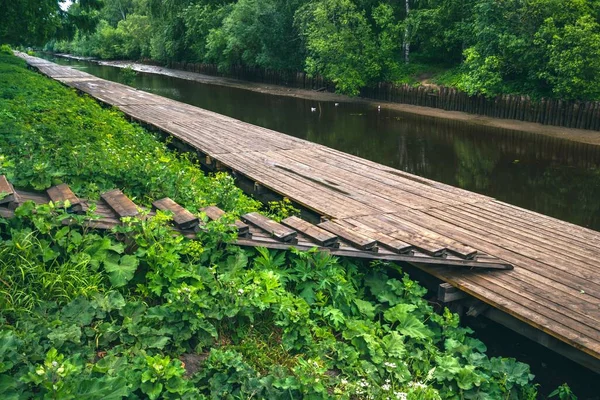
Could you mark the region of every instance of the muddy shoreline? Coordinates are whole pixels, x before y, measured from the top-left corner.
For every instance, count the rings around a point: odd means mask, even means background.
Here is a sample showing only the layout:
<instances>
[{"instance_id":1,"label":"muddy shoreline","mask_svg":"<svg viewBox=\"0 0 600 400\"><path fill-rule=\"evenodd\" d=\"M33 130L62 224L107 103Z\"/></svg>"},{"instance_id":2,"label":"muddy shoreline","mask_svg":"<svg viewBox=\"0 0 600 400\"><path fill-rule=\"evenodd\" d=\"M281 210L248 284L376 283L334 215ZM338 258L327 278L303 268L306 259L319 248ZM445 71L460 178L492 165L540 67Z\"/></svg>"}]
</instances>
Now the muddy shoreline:
<instances>
[{"instance_id":1,"label":"muddy shoreline","mask_svg":"<svg viewBox=\"0 0 600 400\"><path fill-rule=\"evenodd\" d=\"M94 62L98 64L120 68L129 67L136 71L140 72L163 75L207 84L225 86L267 94L300 98L320 102L348 102L359 103L392 110L434 118L459 121L469 124L533 133L594 145L600 145L600 132L596 131L545 125L537 123L505 119L500 119L454 111L448 111L440 109L361 98L350 97L333 93L287 87L263 83L251 82L230 78L214 76L133 62L127 61L106 61L63 54L54 54L60 57L77 60Z\"/></svg>"}]
</instances>

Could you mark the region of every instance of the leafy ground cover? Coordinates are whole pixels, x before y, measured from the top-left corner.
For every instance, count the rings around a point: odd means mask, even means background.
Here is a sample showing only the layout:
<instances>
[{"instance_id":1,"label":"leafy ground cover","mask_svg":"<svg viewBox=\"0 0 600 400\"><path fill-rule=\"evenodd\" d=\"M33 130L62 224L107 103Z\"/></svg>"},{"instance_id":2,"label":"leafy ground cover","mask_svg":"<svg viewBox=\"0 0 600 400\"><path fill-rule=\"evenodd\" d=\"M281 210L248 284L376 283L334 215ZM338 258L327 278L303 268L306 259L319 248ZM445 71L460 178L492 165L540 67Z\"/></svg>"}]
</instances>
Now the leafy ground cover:
<instances>
[{"instance_id":1,"label":"leafy ground cover","mask_svg":"<svg viewBox=\"0 0 600 400\"><path fill-rule=\"evenodd\" d=\"M195 241L173 235L168 226L169 216L162 214L144 221L130 219L110 233L61 224L66 215L61 205L23 205L17 210L15 219L0 221L0 397L4 399L30 398L65 399L173 398L280 399L310 398L383 399L534 399L537 393L528 366L513 359L487 357L485 345L448 310L438 314L424 298L426 290L395 266L382 263L357 264L319 252L272 252L265 249L243 249L230 244L235 235L222 223L210 223ZM205 204L217 204L233 215L260 208L258 203L242 194L228 175L205 176L192 160L172 152L149 132L127 122L119 112L101 108L92 100L28 70L20 60L8 55L0 55L0 171L21 187L44 189L61 181L70 184L78 194L96 198L101 191L118 186L141 203L167 194L194 211Z\"/></svg>"}]
</instances>

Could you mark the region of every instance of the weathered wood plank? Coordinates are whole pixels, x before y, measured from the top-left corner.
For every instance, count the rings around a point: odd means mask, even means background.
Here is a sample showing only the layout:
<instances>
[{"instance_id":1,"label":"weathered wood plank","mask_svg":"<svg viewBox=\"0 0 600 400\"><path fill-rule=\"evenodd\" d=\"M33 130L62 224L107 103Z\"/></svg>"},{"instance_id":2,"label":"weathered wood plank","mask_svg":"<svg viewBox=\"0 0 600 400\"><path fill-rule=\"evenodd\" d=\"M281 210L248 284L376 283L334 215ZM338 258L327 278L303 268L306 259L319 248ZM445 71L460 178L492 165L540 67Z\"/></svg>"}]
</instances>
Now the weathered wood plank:
<instances>
[{"instance_id":1,"label":"weathered wood plank","mask_svg":"<svg viewBox=\"0 0 600 400\"><path fill-rule=\"evenodd\" d=\"M7 179L5 175L0 175L0 204L15 203L19 202L17 193L15 191L13 186Z\"/></svg>"},{"instance_id":2,"label":"weathered wood plank","mask_svg":"<svg viewBox=\"0 0 600 400\"><path fill-rule=\"evenodd\" d=\"M274 221L256 212L252 212L241 216L243 221L251 223L268 232L275 238L284 242L289 242L294 240L297 235L296 231Z\"/></svg>"},{"instance_id":3,"label":"weathered wood plank","mask_svg":"<svg viewBox=\"0 0 600 400\"><path fill-rule=\"evenodd\" d=\"M285 219L280 223L304 234L318 244L325 247L332 247L339 246L339 238L335 235L327 231L297 217L293 216Z\"/></svg>"},{"instance_id":4,"label":"weathered wood plank","mask_svg":"<svg viewBox=\"0 0 600 400\"><path fill-rule=\"evenodd\" d=\"M112 190L104 193L100 196L109 206L113 210L117 213L120 218L129 217L134 217L139 215L139 210L135 203L125 196L121 190L117 189Z\"/></svg>"},{"instance_id":5,"label":"weathered wood plank","mask_svg":"<svg viewBox=\"0 0 600 400\"><path fill-rule=\"evenodd\" d=\"M336 235L362 250L366 250L377 251L377 241L374 239L362 234L361 233L347 228L339 224L335 223L331 221L326 221L319 224L317 226Z\"/></svg>"},{"instance_id":6,"label":"weathered wood plank","mask_svg":"<svg viewBox=\"0 0 600 400\"><path fill-rule=\"evenodd\" d=\"M359 230L370 237L376 240L380 246L395 253L402 254L412 254L415 246L380 232L356 220L351 220L351 222L347 220L336 220L340 224L355 230Z\"/></svg>"},{"instance_id":7,"label":"weathered wood plank","mask_svg":"<svg viewBox=\"0 0 600 400\"><path fill-rule=\"evenodd\" d=\"M173 213L173 221L178 228L186 230L193 229L199 226L199 218L195 216L189 211L171 199L167 197L156 201L152 203L153 207L162 211L167 211Z\"/></svg>"},{"instance_id":8,"label":"weathered wood plank","mask_svg":"<svg viewBox=\"0 0 600 400\"><path fill-rule=\"evenodd\" d=\"M83 211L83 207L82 203L78 197L73 193L68 185L64 183L51 187L46 192L52 201L56 203L57 202L64 204L68 201L70 205L69 210L76 213L79 213Z\"/></svg>"}]
</instances>

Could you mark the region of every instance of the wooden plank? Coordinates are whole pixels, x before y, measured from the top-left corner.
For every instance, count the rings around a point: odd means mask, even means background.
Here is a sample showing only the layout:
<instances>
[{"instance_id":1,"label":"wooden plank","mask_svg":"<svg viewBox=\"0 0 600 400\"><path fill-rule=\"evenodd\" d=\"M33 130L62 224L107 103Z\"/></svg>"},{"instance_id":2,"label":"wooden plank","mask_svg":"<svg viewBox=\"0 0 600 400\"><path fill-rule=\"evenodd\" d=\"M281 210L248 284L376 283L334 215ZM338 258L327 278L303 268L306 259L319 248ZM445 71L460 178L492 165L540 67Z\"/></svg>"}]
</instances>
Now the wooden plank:
<instances>
[{"instance_id":1,"label":"wooden plank","mask_svg":"<svg viewBox=\"0 0 600 400\"><path fill-rule=\"evenodd\" d=\"M515 253L528 257L529 259L541 261L557 269L561 269L573 276L578 276L590 282L600 285L600 277L594 270L586 268L574 268L574 262L566 257L561 257L557 254L551 254L534 246L524 246L519 242L509 237L501 236L497 234L492 234L480 228L478 228L464 221L445 211L439 210L429 210L428 214L451 223L466 230L479 237L485 238L502 247Z\"/></svg>"},{"instance_id":2,"label":"wooden plank","mask_svg":"<svg viewBox=\"0 0 600 400\"><path fill-rule=\"evenodd\" d=\"M13 186L7 179L5 175L0 175L0 204L15 203L19 203L18 195L15 191Z\"/></svg>"},{"instance_id":3,"label":"wooden plank","mask_svg":"<svg viewBox=\"0 0 600 400\"><path fill-rule=\"evenodd\" d=\"M561 291L568 293L571 298L578 298L589 303L591 295L600 299L600 286L571 274L570 272L557 269L551 264L547 264L520 254L510 249L506 249L495 241L476 233L470 232L449 222L419 212L414 215L415 219L428 223L431 228L441 232L452 230L457 238L471 243L478 249L515 265L518 269L520 278L528 280L532 286L538 286L542 283L552 288L552 292ZM565 307L569 306L572 302L571 300ZM583 295L580 290L586 291Z\"/></svg>"},{"instance_id":4,"label":"wooden plank","mask_svg":"<svg viewBox=\"0 0 600 400\"><path fill-rule=\"evenodd\" d=\"M460 259L438 258L423 255L416 253L413 255L401 254L397 254L389 252L385 253L380 252L359 250L353 247L347 247L340 246L340 248L323 248L323 250L337 256L365 259L377 259L381 260L405 262L416 265L429 266L437 268L442 268L446 267L464 270L512 270L512 265L500 261L496 262L484 262ZM290 249L291 245L287 243L278 242L273 239L265 241L258 241L243 238L237 240L236 244L249 247L263 246L271 249L286 250ZM316 247L312 244L297 244L292 247L302 251L307 251Z\"/></svg>"},{"instance_id":5,"label":"wooden plank","mask_svg":"<svg viewBox=\"0 0 600 400\"><path fill-rule=\"evenodd\" d=\"M64 204L69 201L70 205L69 210L76 213L79 213L83 211L83 207L81 202L79 198L73 193L67 184L63 183L52 187L46 190L46 192L51 200L56 203L58 202Z\"/></svg>"},{"instance_id":6,"label":"wooden plank","mask_svg":"<svg viewBox=\"0 0 600 400\"><path fill-rule=\"evenodd\" d=\"M215 206L210 206L200 209L206 214L208 218L214 221L218 220L225 215L225 212L219 208ZM250 233L249 226L240 220L236 219L234 222L236 228L239 236L247 237Z\"/></svg>"},{"instance_id":7,"label":"wooden plank","mask_svg":"<svg viewBox=\"0 0 600 400\"><path fill-rule=\"evenodd\" d=\"M114 189L101 195L102 200L103 200L108 204L110 208L116 212L120 218L127 217L134 217L139 215L138 207L127 197L123 194L121 190L117 189Z\"/></svg>"},{"instance_id":8,"label":"wooden plank","mask_svg":"<svg viewBox=\"0 0 600 400\"><path fill-rule=\"evenodd\" d=\"M349 227L355 230L359 229L367 235L374 238L382 247L398 254L413 254L414 246L408 243L387 235L369 227L369 226L355 220L350 221L346 220L337 220L338 223Z\"/></svg>"},{"instance_id":9,"label":"wooden plank","mask_svg":"<svg viewBox=\"0 0 600 400\"><path fill-rule=\"evenodd\" d=\"M447 253L445 245L423 236L419 230L415 230L400 224L398 221L391 220L384 215L370 215L362 217L350 219L346 219L352 223L357 222L372 227L372 229L409 244L420 251L434 257L445 257Z\"/></svg>"},{"instance_id":10,"label":"wooden plank","mask_svg":"<svg viewBox=\"0 0 600 400\"><path fill-rule=\"evenodd\" d=\"M507 224L500 220L489 219L478 215L471 210L464 210L460 207L446 207L444 210L470 223L474 226L479 227L483 230L491 234L506 235L519 241L522 245L543 251L554 252L560 257L564 257L568 256L574 263L582 263L587 264L594 269L597 266L600 253L589 253L584 249L575 249L570 246L562 246L560 242L555 239L552 234L541 236L537 235L531 231L522 231L517 229L511 224Z\"/></svg>"},{"instance_id":11,"label":"wooden plank","mask_svg":"<svg viewBox=\"0 0 600 400\"><path fill-rule=\"evenodd\" d=\"M289 242L295 239L297 235L296 231L285 226L275 221L271 220L264 216L256 212L252 212L241 216L241 217L244 222L251 223L266 231L267 232L277 239L284 242Z\"/></svg>"},{"instance_id":12,"label":"wooden plank","mask_svg":"<svg viewBox=\"0 0 600 400\"><path fill-rule=\"evenodd\" d=\"M337 236L329 232L295 216L291 216L281 221L282 224L291 228L309 237L313 241L321 246L328 247L334 247L339 246L339 240Z\"/></svg>"},{"instance_id":13,"label":"wooden plank","mask_svg":"<svg viewBox=\"0 0 600 400\"><path fill-rule=\"evenodd\" d=\"M171 199L167 197L156 201L152 203L153 207L162 211L170 211L173 215L173 221L178 228L185 230L193 229L199 226L199 218L193 215L193 214Z\"/></svg>"},{"instance_id":14,"label":"wooden plank","mask_svg":"<svg viewBox=\"0 0 600 400\"><path fill-rule=\"evenodd\" d=\"M358 232L347 228L339 224L335 223L331 221L326 221L319 224L317 226L332 233L349 242L354 246L362 250L366 250L377 251L377 242L376 240Z\"/></svg>"}]
</instances>

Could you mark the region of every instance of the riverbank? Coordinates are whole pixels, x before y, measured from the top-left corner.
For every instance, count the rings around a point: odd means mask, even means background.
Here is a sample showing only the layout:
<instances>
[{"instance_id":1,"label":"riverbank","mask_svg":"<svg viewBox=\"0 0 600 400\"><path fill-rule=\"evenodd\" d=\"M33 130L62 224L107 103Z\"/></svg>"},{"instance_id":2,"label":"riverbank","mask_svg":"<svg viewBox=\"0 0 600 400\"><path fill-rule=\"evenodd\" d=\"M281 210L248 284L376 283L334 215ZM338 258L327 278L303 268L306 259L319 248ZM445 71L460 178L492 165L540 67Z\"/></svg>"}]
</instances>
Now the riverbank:
<instances>
[{"instance_id":1,"label":"riverbank","mask_svg":"<svg viewBox=\"0 0 600 400\"><path fill-rule=\"evenodd\" d=\"M467 124L519 131L549 136L587 144L600 145L600 132L581 129L569 128L515 120L501 119L454 111L448 111L440 109L352 97L328 92L324 92L246 81L230 78L214 76L133 62L125 61L108 61L96 60L63 54L57 54L57 56L78 60L91 61L103 65L121 68L129 67L138 72L157 74L207 84L224 86L273 95L300 98L320 102L334 102L341 103L348 102L365 104L374 107L380 106L384 109L441 119L460 121Z\"/></svg>"}]
</instances>

